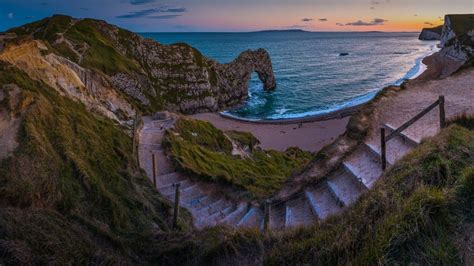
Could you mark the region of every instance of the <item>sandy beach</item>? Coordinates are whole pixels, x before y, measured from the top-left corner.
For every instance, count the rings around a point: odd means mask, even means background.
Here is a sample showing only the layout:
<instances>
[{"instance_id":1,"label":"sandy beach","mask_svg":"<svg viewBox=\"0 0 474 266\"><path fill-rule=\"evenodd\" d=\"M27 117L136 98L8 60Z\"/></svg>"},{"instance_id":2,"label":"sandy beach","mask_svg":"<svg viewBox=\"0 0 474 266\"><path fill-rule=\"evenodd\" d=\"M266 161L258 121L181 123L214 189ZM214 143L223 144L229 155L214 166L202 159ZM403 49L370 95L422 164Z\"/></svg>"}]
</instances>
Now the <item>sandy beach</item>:
<instances>
[{"instance_id":1,"label":"sandy beach","mask_svg":"<svg viewBox=\"0 0 474 266\"><path fill-rule=\"evenodd\" d=\"M223 117L216 113L204 113L188 116L194 119L208 121L221 130L234 130L250 132L261 141L261 147L265 149L271 149L283 151L290 147L297 146L304 150L315 152L320 150L321 148L330 143L337 137L345 132L346 126L349 120L349 117L340 118L321 121L305 122L301 124L295 120L293 124L277 124L255 123L235 120Z\"/></svg>"}]
</instances>

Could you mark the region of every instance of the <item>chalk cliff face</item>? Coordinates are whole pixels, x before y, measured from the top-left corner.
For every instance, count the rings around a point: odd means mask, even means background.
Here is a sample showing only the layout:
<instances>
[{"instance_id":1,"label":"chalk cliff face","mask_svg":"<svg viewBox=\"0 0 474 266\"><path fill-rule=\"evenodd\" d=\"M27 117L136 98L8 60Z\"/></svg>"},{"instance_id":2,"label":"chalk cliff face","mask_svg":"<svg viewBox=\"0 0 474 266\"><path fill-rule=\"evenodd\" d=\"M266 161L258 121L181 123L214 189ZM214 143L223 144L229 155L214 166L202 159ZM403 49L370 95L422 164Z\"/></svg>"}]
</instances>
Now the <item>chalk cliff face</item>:
<instances>
[{"instance_id":1,"label":"chalk cliff face","mask_svg":"<svg viewBox=\"0 0 474 266\"><path fill-rule=\"evenodd\" d=\"M443 27L443 25L440 26L431 28L424 28L420 34L419 39L420 40L440 40L441 38L442 31Z\"/></svg>"},{"instance_id":2,"label":"chalk cliff face","mask_svg":"<svg viewBox=\"0 0 474 266\"><path fill-rule=\"evenodd\" d=\"M137 110L148 112L167 110L188 113L215 111L234 106L247 98L249 81L252 73L256 71L266 90L273 90L276 86L270 56L265 50L245 51L230 64L221 64L205 57L196 49L186 44L164 45L99 20L87 19L76 19L66 16L56 15L51 17L10 30L0 38L0 60L5 61L28 73L32 77L46 83L60 92L85 103L88 108L122 123L129 123Z\"/></svg>"},{"instance_id":3,"label":"chalk cliff face","mask_svg":"<svg viewBox=\"0 0 474 266\"><path fill-rule=\"evenodd\" d=\"M441 54L446 57L466 63L467 61L471 60L471 58L474 54L474 15L470 14L471 15L446 15L441 37L440 47L442 47Z\"/></svg>"}]
</instances>

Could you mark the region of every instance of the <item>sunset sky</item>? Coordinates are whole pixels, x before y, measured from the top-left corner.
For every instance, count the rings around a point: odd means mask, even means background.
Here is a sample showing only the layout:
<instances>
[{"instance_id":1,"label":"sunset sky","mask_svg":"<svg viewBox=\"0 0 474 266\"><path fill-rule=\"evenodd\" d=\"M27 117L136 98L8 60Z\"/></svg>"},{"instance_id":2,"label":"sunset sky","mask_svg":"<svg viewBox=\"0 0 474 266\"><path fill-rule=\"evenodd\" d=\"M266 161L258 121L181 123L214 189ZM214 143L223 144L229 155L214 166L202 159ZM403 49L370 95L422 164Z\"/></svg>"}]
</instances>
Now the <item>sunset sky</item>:
<instances>
[{"instance_id":1,"label":"sunset sky","mask_svg":"<svg viewBox=\"0 0 474 266\"><path fill-rule=\"evenodd\" d=\"M58 13L70 15L76 17L90 17L102 19L137 32L153 32L226 31L248 31L270 29L292 29L296 28L315 31L418 31L424 27L440 25L445 14L464 13L474 13L474 0L336 0L197 0L45 0L0 0L0 31Z\"/></svg>"}]
</instances>

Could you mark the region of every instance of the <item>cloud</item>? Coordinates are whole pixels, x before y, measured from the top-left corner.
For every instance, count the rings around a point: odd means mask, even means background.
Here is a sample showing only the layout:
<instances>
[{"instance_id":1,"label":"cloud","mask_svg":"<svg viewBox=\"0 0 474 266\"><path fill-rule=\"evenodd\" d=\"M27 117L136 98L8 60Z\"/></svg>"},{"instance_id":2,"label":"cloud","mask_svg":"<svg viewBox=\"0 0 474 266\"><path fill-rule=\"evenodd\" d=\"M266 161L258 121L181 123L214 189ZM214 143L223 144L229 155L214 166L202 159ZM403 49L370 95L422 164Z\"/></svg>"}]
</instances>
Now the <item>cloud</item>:
<instances>
[{"instance_id":1,"label":"cloud","mask_svg":"<svg viewBox=\"0 0 474 266\"><path fill-rule=\"evenodd\" d=\"M160 19L170 19L182 16L178 14L173 14L171 15L164 15L150 16L147 18Z\"/></svg>"},{"instance_id":2,"label":"cloud","mask_svg":"<svg viewBox=\"0 0 474 266\"><path fill-rule=\"evenodd\" d=\"M324 22L329 20L326 18L320 18L319 21Z\"/></svg>"},{"instance_id":3,"label":"cloud","mask_svg":"<svg viewBox=\"0 0 474 266\"><path fill-rule=\"evenodd\" d=\"M430 22L424 22L425 25L428 25L433 26L434 24Z\"/></svg>"},{"instance_id":4,"label":"cloud","mask_svg":"<svg viewBox=\"0 0 474 266\"><path fill-rule=\"evenodd\" d=\"M13 12L12 14L11 12L7 14L7 16L9 19L13 19L13 15L14 17Z\"/></svg>"},{"instance_id":5,"label":"cloud","mask_svg":"<svg viewBox=\"0 0 474 266\"><path fill-rule=\"evenodd\" d=\"M310 22L315 20L311 18L304 18L300 20L304 22Z\"/></svg>"},{"instance_id":6,"label":"cloud","mask_svg":"<svg viewBox=\"0 0 474 266\"><path fill-rule=\"evenodd\" d=\"M130 4L135 5L140 5L154 2L157 0L130 0Z\"/></svg>"},{"instance_id":7,"label":"cloud","mask_svg":"<svg viewBox=\"0 0 474 266\"><path fill-rule=\"evenodd\" d=\"M378 5L381 3L378 1L371 1L371 4L374 5Z\"/></svg>"},{"instance_id":8,"label":"cloud","mask_svg":"<svg viewBox=\"0 0 474 266\"><path fill-rule=\"evenodd\" d=\"M366 21L359 20L355 22L347 23L344 25L357 26L370 26L381 25L385 25L383 24L389 20L387 20L378 18L374 18L373 20L369 22L364 22Z\"/></svg>"},{"instance_id":9,"label":"cloud","mask_svg":"<svg viewBox=\"0 0 474 266\"><path fill-rule=\"evenodd\" d=\"M419 16L417 15L419 14L414 14L415 17Z\"/></svg>"},{"instance_id":10,"label":"cloud","mask_svg":"<svg viewBox=\"0 0 474 266\"><path fill-rule=\"evenodd\" d=\"M374 10L376 8L372 6L372 7L369 8L372 10Z\"/></svg>"},{"instance_id":11,"label":"cloud","mask_svg":"<svg viewBox=\"0 0 474 266\"><path fill-rule=\"evenodd\" d=\"M337 26L344 26L344 24L342 23L336 23Z\"/></svg>"},{"instance_id":12,"label":"cloud","mask_svg":"<svg viewBox=\"0 0 474 266\"><path fill-rule=\"evenodd\" d=\"M116 16L118 18L123 18L127 19L132 18L139 18L146 17L153 18L162 17L166 15L158 15L156 14L165 13L183 13L187 12L186 8L178 7L160 7L158 8L144 9L139 11L131 12L127 14Z\"/></svg>"},{"instance_id":13,"label":"cloud","mask_svg":"<svg viewBox=\"0 0 474 266\"><path fill-rule=\"evenodd\" d=\"M87 11L91 10L90 9L90 8L81 7L80 10Z\"/></svg>"},{"instance_id":14,"label":"cloud","mask_svg":"<svg viewBox=\"0 0 474 266\"><path fill-rule=\"evenodd\" d=\"M32 19L36 17L31 15L29 16L25 16L25 19Z\"/></svg>"}]
</instances>

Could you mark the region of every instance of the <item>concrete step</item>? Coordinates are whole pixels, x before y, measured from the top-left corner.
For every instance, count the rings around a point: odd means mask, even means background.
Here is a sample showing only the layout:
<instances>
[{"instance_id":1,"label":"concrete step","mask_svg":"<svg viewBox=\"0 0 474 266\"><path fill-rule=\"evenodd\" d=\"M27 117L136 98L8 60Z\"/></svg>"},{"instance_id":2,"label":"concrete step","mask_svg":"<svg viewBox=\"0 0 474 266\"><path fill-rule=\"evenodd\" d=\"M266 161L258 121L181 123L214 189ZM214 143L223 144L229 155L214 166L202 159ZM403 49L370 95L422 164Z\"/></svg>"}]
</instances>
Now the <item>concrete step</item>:
<instances>
[{"instance_id":1,"label":"concrete step","mask_svg":"<svg viewBox=\"0 0 474 266\"><path fill-rule=\"evenodd\" d=\"M196 184L192 186L185 189L181 190L180 199L180 204L186 207L186 206L190 206L190 203L192 200L200 198L205 195L203 191L201 189L198 184Z\"/></svg>"},{"instance_id":2,"label":"concrete step","mask_svg":"<svg viewBox=\"0 0 474 266\"><path fill-rule=\"evenodd\" d=\"M232 225L236 226L238 223L248 211L248 204L246 203L240 203L233 212L230 213L225 217L218 222L219 224L223 224Z\"/></svg>"},{"instance_id":3,"label":"concrete step","mask_svg":"<svg viewBox=\"0 0 474 266\"><path fill-rule=\"evenodd\" d=\"M324 220L333 215L340 213L342 209L332 194L327 185L324 183L315 188L310 188L305 191L305 194L312 208L314 213L316 213L320 220Z\"/></svg>"},{"instance_id":4,"label":"concrete step","mask_svg":"<svg viewBox=\"0 0 474 266\"><path fill-rule=\"evenodd\" d=\"M262 226L263 218L263 214L261 210L259 208L255 207L251 207L247 212L237 224L238 227L259 228L263 227Z\"/></svg>"},{"instance_id":5,"label":"concrete step","mask_svg":"<svg viewBox=\"0 0 474 266\"><path fill-rule=\"evenodd\" d=\"M399 137L405 142L408 144L413 146L414 147L418 146L420 143L420 141L410 136L405 132L401 132L398 136ZM384 126L387 130L387 134L389 134L397 129L389 123L385 123Z\"/></svg>"},{"instance_id":6,"label":"concrete step","mask_svg":"<svg viewBox=\"0 0 474 266\"><path fill-rule=\"evenodd\" d=\"M168 174L158 176L156 177L157 187L163 187L171 185L175 183L178 183L183 181L187 179L184 176L177 172L173 172Z\"/></svg>"},{"instance_id":7,"label":"concrete step","mask_svg":"<svg viewBox=\"0 0 474 266\"><path fill-rule=\"evenodd\" d=\"M227 202L227 204L220 210L209 216L210 223L214 226L221 220L225 218L228 215L233 212L236 208L237 207L232 204L233 203Z\"/></svg>"},{"instance_id":8,"label":"concrete step","mask_svg":"<svg viewBox=\"0 0 474 266\"><path fill-rule=\"evenodd\" d=\"M311 225L317 222L317 216L313 212L309 203L303 194L295 199L291 200L286 203L285 224L285 228L290 228L294 227Z\"/></svg>"},{"instance_id":9,"label":"concrete step","mask_svg":"<svg viewBox=\"0 0 474 266\"><path fill-rule=\"evenodd\" d=\"M362 145L357 148L355 152L350 155L342 164L356 177L361 179L364 184L367 188L371 188L378 179L382 174L382 171L380 162L380 158L374 156L373 154L366 145Z\"/></svg>"},{"instance_id":10,"label":"concrete step","mask_svg":"<svg viewBox=\"0 0 474 266\"><path fill-rule=\"evenodd\" d=\"M273 230L285 229L285 218L286 208L285 204L279 204L277 205L271 205L270 216L270 228Z\"/></svg>"},{"instance_id":11,"label":"concrete step","mask_svg":"<svg viewBox=\"0 0 474 266\"><path fill-rule=\"evenodd\" d=\"M154 151L155 155L155 159L156 163L155 162L157 176L158 175L162 175L169 174L175 172L175 171L170 161L166 156L163 150L156 150L158 151ZM150 153L150 165L151 163L151 159L152 155Z\"/></svg>"},{"instance_id":12,"label":"concrete step","mask_svg":"<svg viewBox=\"0 0 474 266\"><path fill-rule=\"evenodd\" d=\"M172 184L167 185L162 187L158 187L158 190L161 194L166 196L167 197L174 197L176 191L176 187ZM180 182L180 190L182 193L183 189L185 189L189 187L194 185L194 183L188 180L184 180Z\"/></svg>"},{"instance_id":13,"label":"concrete step","mask_svg":"<svg viewBox=\"0 0 474 266\"><path fill-rule=\"evenodd\" d=\"M328 178L327 183L330 190L343 204L345 206L349 206L356 201L365 190L365 187L357 180L351 175L347 174L347 172L342 169L339 169L333 174Z\"/></svg>"}]
</instances>

